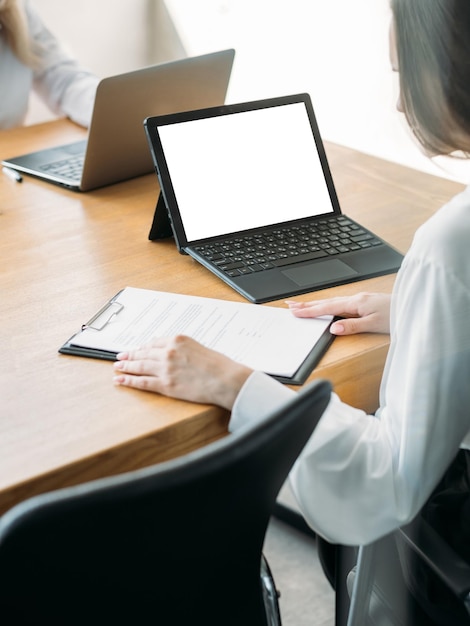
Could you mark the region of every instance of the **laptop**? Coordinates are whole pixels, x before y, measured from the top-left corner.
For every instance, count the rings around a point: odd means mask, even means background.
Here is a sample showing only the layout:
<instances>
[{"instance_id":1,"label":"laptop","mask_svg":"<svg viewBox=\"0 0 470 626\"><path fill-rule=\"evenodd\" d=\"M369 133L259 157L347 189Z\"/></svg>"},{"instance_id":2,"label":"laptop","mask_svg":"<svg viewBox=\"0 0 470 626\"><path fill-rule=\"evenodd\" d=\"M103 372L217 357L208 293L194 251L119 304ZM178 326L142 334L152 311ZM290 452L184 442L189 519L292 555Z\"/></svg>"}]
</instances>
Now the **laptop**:
<instances>
[{"instance_id":1,"label":"laptop","mask_svg":"<svg viewBox=\"0 0 470 626\"><path fill-rule=\"evenodd\" d=\"M86 191L142 175L153 171L153 164L142 125L143 119L149 116L224 104L229 82L235 53L233 48L212 53L156 65L100 80L96 93L92 118L87 140L51 148L3 160L2 165L78 191Z\"/></svg>"},{"instance_id":2,"label":"laptop","mask_svg":"<svg viewBox=\"0 0 470 626\"><path fill-rule=\"evenodd\" d=\"M258 303L279 299L397 271L404 257L379 237L342 213L335 189L309 95L294 95L148 118L144 123L160 184L161 193L178 249L196 260L249 300Z\"/></svg>"}]
</instances>

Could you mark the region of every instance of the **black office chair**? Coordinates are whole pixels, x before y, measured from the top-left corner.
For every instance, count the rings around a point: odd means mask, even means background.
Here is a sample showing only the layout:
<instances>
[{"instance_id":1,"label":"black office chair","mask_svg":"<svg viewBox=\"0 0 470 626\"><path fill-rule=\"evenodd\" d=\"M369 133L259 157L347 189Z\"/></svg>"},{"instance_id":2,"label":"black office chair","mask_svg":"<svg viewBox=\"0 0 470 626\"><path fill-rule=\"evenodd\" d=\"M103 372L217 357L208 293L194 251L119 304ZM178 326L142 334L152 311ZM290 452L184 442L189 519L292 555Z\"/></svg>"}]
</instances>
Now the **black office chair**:
<instances>
[{"instance_id":1,"label":"black office chair","mask_svg":"<svg viewBox=\"0 0 470 626\"><path fill-rule=\"evenodd\" d=\"M417 518L413 523L370 545L360 547L357 567L351 572L348 583L352 597L347 626L435 626L442 623L451 626L470 626L470 566L422 518ZM427 598L420 599L420 589ZM435 588L436 597L432 592Z\"/></svg>"},{"instance_id":2,"label":"black office chair","mask_svg":"<svg viewBox=\"0 0 470 626\"><path fill-rule=\"evenodd\" d=\"M276 591L266 562L262 557L263 542L276 497L290 469L318 422L329 400L331 388L325 380L307 386L259 426L246 428L185 456L144 469L31 498L8 511L0 520L0 622L2 626L32 624L73 626L116 624L174 626L196 624L207 626L269 626L280 623Z\"/></svg>"},{"instance_id":3,"label":"black office chair","mask_svg":"<svg viewBox=\"0 0 470 626\"><path fill-rule=\"evenodd\" d=\"M357 564L349 576L348 584L351 600L347 626L433 626L437 624L449 626L470 626L470 565L429 522L429 509L426 505L411 523L369 545L359 547ZM448 501L452 503L453 493Z\"/></svg>"}]
</instances>

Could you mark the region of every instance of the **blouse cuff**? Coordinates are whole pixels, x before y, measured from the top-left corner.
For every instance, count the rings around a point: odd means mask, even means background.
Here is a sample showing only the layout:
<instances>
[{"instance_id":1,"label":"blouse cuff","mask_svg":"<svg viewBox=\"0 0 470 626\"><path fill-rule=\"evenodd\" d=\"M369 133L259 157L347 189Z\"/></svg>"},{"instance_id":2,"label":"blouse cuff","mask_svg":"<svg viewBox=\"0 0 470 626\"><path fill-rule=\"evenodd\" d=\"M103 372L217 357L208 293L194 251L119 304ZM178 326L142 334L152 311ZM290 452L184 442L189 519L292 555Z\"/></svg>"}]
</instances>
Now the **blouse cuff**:
<instances>
[{"instance_id":1,"label":"blouse cuff","mask_svg":"<svg viewBox=\"0 0 470 626\"><path fill-rule=\"evenodd\" d=\"M255 370L249 377L240 391L234 404L231 417L229 424L229 430L232 432L248 425L253 425L257 422L260 422L290 399L295 392L266 374Z\"/></svg>"}]
</instances>

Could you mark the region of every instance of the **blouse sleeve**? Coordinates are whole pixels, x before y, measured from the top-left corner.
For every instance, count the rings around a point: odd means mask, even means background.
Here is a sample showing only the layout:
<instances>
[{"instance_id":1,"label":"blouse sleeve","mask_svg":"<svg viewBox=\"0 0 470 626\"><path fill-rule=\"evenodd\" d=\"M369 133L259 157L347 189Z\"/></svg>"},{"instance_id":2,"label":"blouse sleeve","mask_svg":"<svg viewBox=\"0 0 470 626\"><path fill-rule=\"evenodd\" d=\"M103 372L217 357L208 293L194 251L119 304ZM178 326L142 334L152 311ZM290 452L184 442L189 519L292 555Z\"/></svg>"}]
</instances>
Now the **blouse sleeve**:
<instances>
[{"instance_id":1,"label":"blouse sleeve","mask_svg":"<svg viewBox=\"0 0 470 626\"><path fill-rule=\"evenodd\" d=\"M46 28L41 19L28 1L25 5L31 36L40 45L40 63L38 68L34 70L33 85L36 92L54 113L67 116L80 125L88 127L91 120L95 94L99 79L89 71L80 67L76 60L66 52L54 35Z\"/></svg>"},{"instance_id":2,"label":"blouse sleeve","mask_svg":"<svg viewBox=\"0 0 470 626\"><path fill-rule=\"evenodd\" d=\"M291 485L306 520L318 533L332 543L359 545L369 543L412 519L422 506L457 452L470 428L470 326L468 319L470 308L470 264L466 262L469 228L447 228L445 214L421 233L398 274L392 301L391 344L382 381L380 407L376 415L369 415L344 403L334 394L326 411L291 472ZM247 382L234 408L233 425L246 422L265 401L275 402L274 381L266 382L260 374ZM277 399L281 402L284 392L278 392Z\"/></svg>"}]
</instances>

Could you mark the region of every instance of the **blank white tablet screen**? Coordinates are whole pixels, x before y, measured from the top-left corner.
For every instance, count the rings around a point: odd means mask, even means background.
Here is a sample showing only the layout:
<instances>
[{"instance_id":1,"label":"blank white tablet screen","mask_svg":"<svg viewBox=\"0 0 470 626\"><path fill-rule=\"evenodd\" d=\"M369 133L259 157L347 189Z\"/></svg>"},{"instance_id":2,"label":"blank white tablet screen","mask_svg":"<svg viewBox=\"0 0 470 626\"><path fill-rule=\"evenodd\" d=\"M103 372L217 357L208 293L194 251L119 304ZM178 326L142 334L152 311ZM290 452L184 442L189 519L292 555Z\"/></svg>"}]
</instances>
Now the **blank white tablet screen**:
<instances>
[{"instance_id":1,"label":"blank white tablet screen","mask_svg":"<svg viewBox=\"0 0 470 626\"><path fill-rule=\"evenodd\" d=\"M331 212L333 208L324 176L306 109L303 103L289 104L194 120L158 127L169 172L188 242Z\"/></svg>"}]
</instances>

